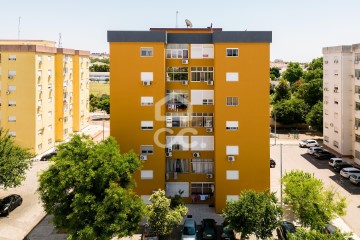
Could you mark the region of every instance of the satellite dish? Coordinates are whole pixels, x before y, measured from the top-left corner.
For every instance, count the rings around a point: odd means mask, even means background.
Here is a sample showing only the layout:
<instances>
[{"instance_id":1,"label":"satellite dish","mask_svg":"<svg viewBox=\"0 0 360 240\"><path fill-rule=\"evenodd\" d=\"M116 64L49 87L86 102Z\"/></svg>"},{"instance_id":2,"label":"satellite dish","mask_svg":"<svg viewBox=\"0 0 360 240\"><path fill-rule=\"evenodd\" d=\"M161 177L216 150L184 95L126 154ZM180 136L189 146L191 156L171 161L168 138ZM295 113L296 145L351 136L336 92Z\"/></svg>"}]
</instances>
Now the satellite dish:
<instances>
[{"instance_id":1,"label":"satellite dish","mask_svg":"<svg viewBox=\"0 0 360 240\"><path fill-rule=\"evenodd\" d=\"M192 28L192 24L190 20L186 19L185 21L187 28Z\"/></svg>"}]
</instances>

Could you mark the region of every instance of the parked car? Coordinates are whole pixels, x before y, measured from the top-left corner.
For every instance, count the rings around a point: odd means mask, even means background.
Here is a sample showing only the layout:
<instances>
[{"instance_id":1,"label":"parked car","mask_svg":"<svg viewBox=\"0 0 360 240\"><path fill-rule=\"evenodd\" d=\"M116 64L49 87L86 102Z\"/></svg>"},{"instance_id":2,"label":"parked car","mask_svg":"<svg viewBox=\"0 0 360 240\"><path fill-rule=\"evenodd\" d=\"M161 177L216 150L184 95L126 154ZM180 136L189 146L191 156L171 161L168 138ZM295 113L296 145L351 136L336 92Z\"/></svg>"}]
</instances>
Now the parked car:
<instances>
[{"instance_id":1,"label":"parked car","mask_svg":"<svg viewBox=\"0 0 360 240\"><path fill-rule=\"evenodd\" d=\"M336 157L336 155L327 151L323 151L321 152L316 152L314 153L314 157L318 159L328 159Z\"/></svg>"},{"instance_id":2,"label":"parked car","mask_svg":"<svg viewBox=\"0 0 360 240\"><path fill-rule=\"evenodd\" d=\"M218 238L217 237L216 223L214 219L207 218L202 220L202 228L203 232L202 235L202 239L210 240L214 240Z\"/></svg>"},{"instance_id":3,"label":"parked car","mask_svg":"<svg viewBox=\"0 0 360 240\"><path fill-rule=\"evenodd\" d=\"M156 232L150 225L146 223L144 226L143 231L141 236L141 240L158 240L159 238Z\"/></svg>"},{"instance_id":4,"label":"parked car","mask_svg":"<svg viewBox=\"0 0 360 240\"><path fill-rule=\"evenodd\" d=\"M346 162L341 162L343 163L336 163L334 166L334 171L339 172L344 168L352 167L354 166Z\"/></svg>"},{"instance_id":5,"label":"parked car","mask_svg":"<svg viewBox=\"0 0 360 240\"><path fill-rule=\"evenodd\" d=\"M0 215L6 216L17 207L21 205L23 200L21 196L16 194L13 194L6 197L0 201Z\"/></svg>"},{"instance_id":6,"label":"parked car","mask_svg":"<svg viewBox=\"0 0 360 240\"><path fill-rule=\"evenodd\" d=\"M271 157L270 159L270 168L275 168L276 164L276 163Z\"/></svg>"},{"instance_id":7,"label":"parked car","mask_svg":"<svg viewBox=\"0 0 360 240\"><path fill-rule=\"evenodd\" d=\"M40 158L40 161L47 161L52 158L52 157L57 155L57 152L55 151L48 153L44 155Z\"/></svg>"},{"instance_id":8,"label":"parked car","mask_svg":"<svg viewBox=\"0 0 360 240\"><path fill-rule=\"evenodd\" d=\"M360 185L360 175L350 175L349 179L351 183L352 183L356 185Z\"/></svg>"},{"instance_id":9,"label":"parked car","mask_svg":"<svg viewBox=\"0 0 360 240\"><path fill-rule=\"evenodd\" d=\"M283 221L279 224L281 225L276 229L277 233L278 239L283 240L288 240L288 233L294 233L296 229L293 223L287 221Z\"/></svg>"},{"instance_id":10,"label":"parked car","mask_svg":"<svg viewBox=\"0 0 360 240\"><path fill-rule=\"evenodd\" d=\"M190 240L197 240L197 236L196 223L194 219L186 219L184 222L182 231L181 236L181 240L185 240L183 239Z\"/></svg>"},{"instance_id":11,"label":"parked car","mask_svg":"<svg viewBox=\"0 0 360 240\"><path fill-rule=\"evenodd\" d=\"M340 175L345 178L349 178L351 174L352 175L355 174L357 174L355 175L360 174L360 169L354 168L355 167L350 167L348 168L344 168L340 171Z\"/></svg>"},{"instance_id":12,"label":"parked car","mask_svg":"<svg viewBox=\"0 0 360 240\"><path fill-rule=\"evenodd\" d=\"M335 226L331 224L328 224L324 227L323 232L326 234L334 234L338 231L340 230Z\"/></svg>"},{"instance_id":13,"label":"parked car","mask_svg":"<svg viewBox=\"0 0 360 240\"><path fill-rule=\"evenodd\" d=\"M331 166L333 167L336 165L334 164L341 163L343 162L341 158L330 158L329 162L327 163Z\"/></svg>"},{"instance_id":14,"label":"parked car","mask_svg":"<svg viewBox=\"0 0 360 240\"><path fill-rule=\"evenodd\" d=\"M307 139L309 140L304 140L299 143L299 147L303 148L304 147L318 147L319 145L317 141L312 139Z\"/></svg>"},{"instance_id":15,"label":"parked car","mask_svg":"<svg viewBox=\"0 0 360 240\"><path fill-rule=\"evenodd\" d=\"M222 225L221 239L224 240L235 240L236 238L235 239L235 234L232 228L229 227L228 222L224 221Z\"/></svg>"},{"instance_id":16,"label":"parked car","mask_svg":"<svg viewBox=\"0 0 360 240\"><path fill-rule=\"evenodd\" d=\"M316 152L320 152L324 150L322 147L309 147L307 151L308 154L312 155Z\"/></svg>"}]
</instances>

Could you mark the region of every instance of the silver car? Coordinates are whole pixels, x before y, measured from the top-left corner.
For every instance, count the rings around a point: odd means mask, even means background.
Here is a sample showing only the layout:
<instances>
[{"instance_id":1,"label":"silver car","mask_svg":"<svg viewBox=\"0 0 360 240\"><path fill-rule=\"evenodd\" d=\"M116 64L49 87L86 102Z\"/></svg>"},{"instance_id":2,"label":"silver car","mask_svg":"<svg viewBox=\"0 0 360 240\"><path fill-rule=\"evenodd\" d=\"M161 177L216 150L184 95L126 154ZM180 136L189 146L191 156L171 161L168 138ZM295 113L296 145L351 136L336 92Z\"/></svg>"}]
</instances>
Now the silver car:
<instances>
[{"instance_id":1,"label":"silver car","mask_svg":"<svg viewBox=\"0 0 360 240\"><path fill-rule=\"evenodd\" d=\"M356 175L352 174L354 175L351 175L349 178L350 182L356 185L360 185L360 174Z\"/></svg>"},{"instance_id":2,"label":"silver car","mask_svg":"<svg viewBox=\"0 0 360 240\"><path fill-rule=\"evenodd\" d=\"M351 167L349 168L344 168L340 171L340 175L345 178L349 178L351 176L349 175L356 174L360 174L360 169L355 168Z\"/></svg>"}]
</instances>

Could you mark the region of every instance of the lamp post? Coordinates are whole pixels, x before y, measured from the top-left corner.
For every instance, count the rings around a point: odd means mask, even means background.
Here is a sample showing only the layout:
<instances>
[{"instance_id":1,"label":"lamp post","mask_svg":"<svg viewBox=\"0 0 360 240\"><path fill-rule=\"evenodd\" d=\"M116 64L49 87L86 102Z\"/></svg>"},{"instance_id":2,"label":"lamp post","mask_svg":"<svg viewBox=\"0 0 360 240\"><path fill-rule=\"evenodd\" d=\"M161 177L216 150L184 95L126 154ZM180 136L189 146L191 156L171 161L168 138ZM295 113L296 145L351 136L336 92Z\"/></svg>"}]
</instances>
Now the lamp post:
<instances>
[{"instance_id":1,"label":"lamp post","mask_svg":"<svg viewBox=\"0 0 360 240\"><path fill-rule=\"evenodd\" d=\"M102 120L103 126L103 132L102 130L103 134L103 142L104 140L104 129L105 115L105 111L103 111L103 116Z\"/></svg>"},{"instance_id":2,"label":"lamp post","mask_svg":"<svg viewBox=\"0 0 360 240\"><path fill-rule=\"evenodd\" d=\"M282 196L282 145L280 142L280 202L281 206L283 205Z\"/></svg>"},{"instance_id":3,"label":"lamp post","mask_svg":"<svg viewBox=\"0 0 360 240\"><path fill-rule=\"evenodd\" d=\"M276 129L277 131L276 126L277 125L276 118L276 111L274 111L275 121L274 134L275 132L275 146L276 144L277 132Z\"/></svg>"}]
</instances>

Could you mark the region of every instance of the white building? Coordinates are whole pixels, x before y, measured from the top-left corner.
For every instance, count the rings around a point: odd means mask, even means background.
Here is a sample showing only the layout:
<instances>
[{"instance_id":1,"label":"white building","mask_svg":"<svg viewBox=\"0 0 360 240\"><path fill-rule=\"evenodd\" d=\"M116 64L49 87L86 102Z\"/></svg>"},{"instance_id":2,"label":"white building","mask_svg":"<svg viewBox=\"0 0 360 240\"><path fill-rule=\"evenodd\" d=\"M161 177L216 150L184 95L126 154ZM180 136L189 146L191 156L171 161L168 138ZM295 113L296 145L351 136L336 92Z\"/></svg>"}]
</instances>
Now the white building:
<instances>
[{"instance_id":1,"label":"white building","mask_svg":"<svg viewBox=\"0 0 360 240\"><path fill-rule=\"evenodd\" d=\"M355 163L360 164L360 77L360 44L353 45L329 47L323 48L324 62L323 101L324 141L324 145L330 148L342 156L353 156Z\"/></svg>"}]
</instances>

